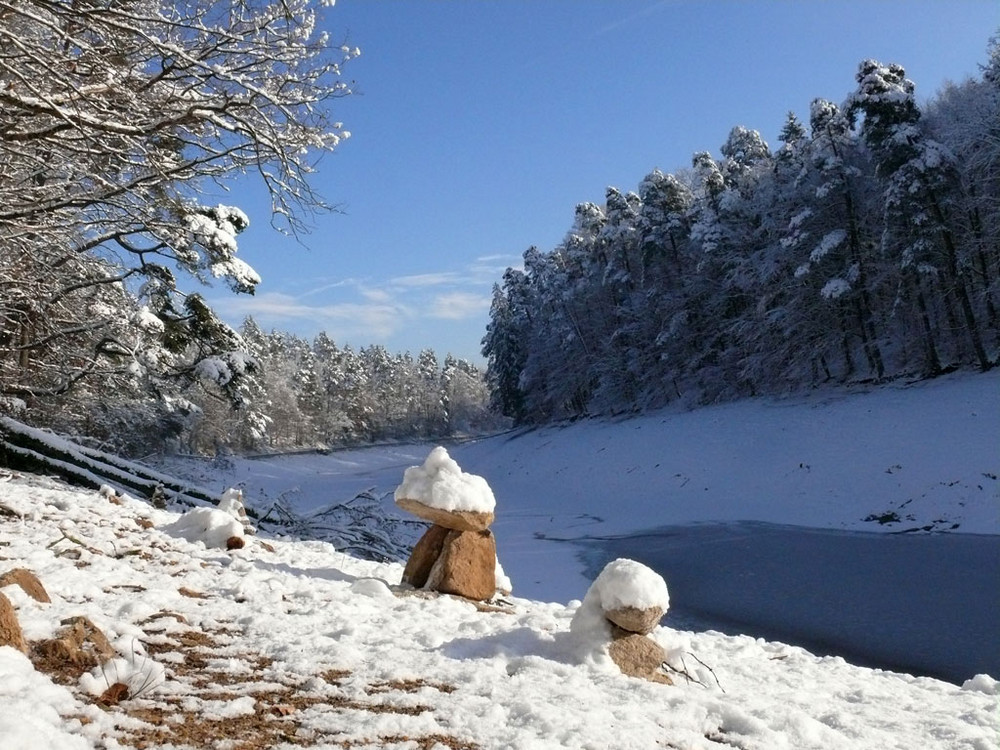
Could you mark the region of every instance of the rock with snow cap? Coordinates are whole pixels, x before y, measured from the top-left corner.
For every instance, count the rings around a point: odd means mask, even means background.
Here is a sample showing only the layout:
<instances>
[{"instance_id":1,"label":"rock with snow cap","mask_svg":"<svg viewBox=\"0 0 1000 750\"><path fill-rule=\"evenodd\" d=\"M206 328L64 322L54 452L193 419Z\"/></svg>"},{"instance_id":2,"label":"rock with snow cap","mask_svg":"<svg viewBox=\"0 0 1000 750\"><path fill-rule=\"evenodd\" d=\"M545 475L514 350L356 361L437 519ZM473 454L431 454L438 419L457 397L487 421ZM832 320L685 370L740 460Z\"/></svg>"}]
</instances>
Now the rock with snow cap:
<instances>
[{"instance_id":1,"label":"rock with snow cap","mask_svg":"<svg viewBox=\"0 0 1000 750\"><path fill-rule=\"evenodd\" d=\"M607 564L592 586L606 618L617 626L634 633L647 634L654 629L669 607L669 596L665 580L649 567L635 561L624 558L620 558Z\"/></svg>"},{"instance_id":2,"label":"rock with snow cap","mask_svg":"<svg viewBox=\"0 0 1000 750\"><path fill-rule=\"evenodd\" d=\"M661 646L646 635L653 630L670 604L665 581L659 574L642 564L624 557L608 563L589 588L571 622L570 629L584 659L610 659L624 674L670 685L670 680L661 668L665 655Z\"/></svg>"},{"instance_id":3,"label":"rock with snow cap","mask_svg":"<svg viewBox=\"0 0 1000 750\"><path fill-rule=\"evenodd\" d=\"M431 451L423 465L410 467L404 473L403 482L396 490L394 496L396 504L401 508L435 524L460 531L478 531L487 529L494 519L495 499L489 486L482 477L463 472L444 447L438 446Z\"/></svg>"}]
</instances>

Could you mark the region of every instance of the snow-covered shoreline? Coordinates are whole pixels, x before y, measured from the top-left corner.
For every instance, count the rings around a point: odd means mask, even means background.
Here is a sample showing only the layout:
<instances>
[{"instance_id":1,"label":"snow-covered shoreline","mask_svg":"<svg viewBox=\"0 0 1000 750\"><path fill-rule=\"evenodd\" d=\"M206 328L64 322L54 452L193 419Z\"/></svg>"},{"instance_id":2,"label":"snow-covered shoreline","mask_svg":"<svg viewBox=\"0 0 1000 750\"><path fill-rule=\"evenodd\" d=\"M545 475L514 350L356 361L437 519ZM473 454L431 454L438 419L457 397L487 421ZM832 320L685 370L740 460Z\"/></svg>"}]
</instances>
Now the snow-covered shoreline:
<instances>
[{"instance_id":1,"label":"snow-covered shoreline","mask_svg":"<svg viewBox=\"0 0 1000 750\"><path fill-rule=\"evenodd\" d=\"M576 659L568 624L580 602L542 603L519 598L488 611L453 597L416 597L398 585L401 566L357 561L325 543L256 538L244 548L227 552L171 536L160 530L178 517L129 498L117 506L95 492L70 489L45 480L4 476L1 501L17 515L0 517L0 566L31 568L48 589L52 604L40 604L9 585L2 590L13 601L28 640L50 638L64 617L85 614L121 648L143 647L165 670L165 682L145 694L104 711L74 685L59 687L10 647L0 647L0 736L9 750L65 750L131 747L128 734L149 731L149 716L161 716L158 731L174 731L171 716L184 719L185 731L226 729L228 741L193 746L229 747L252 717L257 734L279 728L296 742L276 740L269 746L433 748L762 748L964 748L986 750L997 747L996 682L983 676L961 688L947 683L851 666L838 658L817 658L798 648L753 639L657 628L652 637L698 676L696 657L712 668L719 681L665 686L634 679Z\"/></svg>"}]
</instances>

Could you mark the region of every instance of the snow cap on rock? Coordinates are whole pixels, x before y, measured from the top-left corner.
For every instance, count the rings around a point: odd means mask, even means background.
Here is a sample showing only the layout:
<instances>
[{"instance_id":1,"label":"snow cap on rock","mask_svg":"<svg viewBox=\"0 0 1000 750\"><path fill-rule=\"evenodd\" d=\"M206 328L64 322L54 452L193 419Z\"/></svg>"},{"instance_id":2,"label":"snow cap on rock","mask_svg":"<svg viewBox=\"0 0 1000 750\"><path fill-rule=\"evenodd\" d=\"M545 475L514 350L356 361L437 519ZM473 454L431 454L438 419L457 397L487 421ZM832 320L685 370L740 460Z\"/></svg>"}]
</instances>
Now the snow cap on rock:
<instances>
[{"instance_id":1,"label":"snow cap on rock","mask_svg":"<svg viewBox=\"0 0 1000 750\"><path fill-rule=\"evenodd\" d=\"M439 446L432 450L422 466L414 466L405 470L402 484L396 490L394 496L396 500L403 499L417 500L427 506L447 511L464 511L492 513L496 505L493 493L485 479L480 476L464 473L443 447Z\"/></svg>"},{"instance_id":2,"label":"snow cap on rock","mask_svg":"<svg viewBox=\"0 0 1000 750\"><path fill-rule=\"evenodd\" d=\"M638 609L661 608L665 614L669 606L669 597L666 582L660 575L650 568L636 561L624 558L619 558L607 564L592 584L591 589L605 612L630 607Z\"/></svg>"}]
</instances>

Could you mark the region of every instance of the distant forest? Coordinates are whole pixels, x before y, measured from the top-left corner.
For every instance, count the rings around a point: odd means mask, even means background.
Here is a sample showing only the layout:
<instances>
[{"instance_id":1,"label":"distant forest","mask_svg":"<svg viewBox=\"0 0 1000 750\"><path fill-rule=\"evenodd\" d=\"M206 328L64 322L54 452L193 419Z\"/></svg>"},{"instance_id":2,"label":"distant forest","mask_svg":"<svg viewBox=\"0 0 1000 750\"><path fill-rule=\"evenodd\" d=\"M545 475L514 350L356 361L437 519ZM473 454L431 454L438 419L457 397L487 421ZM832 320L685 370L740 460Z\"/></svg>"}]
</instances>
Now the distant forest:
<instances>
[{"instance_id":1,"label":"distant forest","mask_svg":"<svg viewBox=\"0 0 1000 750\"><path fill-rule=\"evenodd\" d=\"M858 68L855 87L841 104L816 99L805 124L790 112L773 151L757 131L733 127L718 159L705 152L694 154L691 167L670 175L654 169L632 193L609 187L603 206L583 202L564 241L549 252L527 249L522 270L509 269L496 287L483 348L494 408L522 423L642 410L674 403L694 405L842 383L877 382L900 377L930 377L958 367L988 369L997 363L1000 324L1000 39L994 36L980 77L949 85L922 105L902 67L865 60Z\"/></svg>"}]
</instances>

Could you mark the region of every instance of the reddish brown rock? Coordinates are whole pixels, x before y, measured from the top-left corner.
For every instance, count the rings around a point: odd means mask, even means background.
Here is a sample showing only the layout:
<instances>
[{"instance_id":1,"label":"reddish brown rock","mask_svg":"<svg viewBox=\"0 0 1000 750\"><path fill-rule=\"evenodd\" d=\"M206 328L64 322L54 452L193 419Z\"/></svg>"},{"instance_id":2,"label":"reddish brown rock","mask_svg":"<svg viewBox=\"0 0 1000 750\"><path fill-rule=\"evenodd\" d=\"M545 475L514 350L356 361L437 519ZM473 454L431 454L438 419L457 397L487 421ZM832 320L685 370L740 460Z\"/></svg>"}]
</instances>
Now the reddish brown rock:
<instances>
[{"instance_id":1,"label":"reddish brown rock","mask_svg":"<svg viewBox=\"0 0 1000 750\"><path fill-rule=\"evenodd\" d=\"M627 606L605 612L605 617L614 624L626 631L643 635L650 633L657 625L665 613L661 607L654 607L643 609Z\"/></svg>"},{"instance_id":2,"label":"reddish brown rock","mask_svg":"<svg viewBox=\"0 0 1000 750\"><path fill-rule=\"evenodd\" d=\"M35 574L28 570L22 568L18 568L9 571L0 576L0 588L10 585L15 584L19 585L25 592L29 596L39 602L50 604L51 600L43 586Z\"/></svg>"},{"instance_id":3,"label":"reddish brown rock","mask_svg":"<svg viewBox=\"0 0 1000 750\"><path fill-rule=\"evenodd\" d=\"M662 672L661 666L665 658L665 653L661 646L646 636L626 631L619 628L613 628L613 639L609 646L609 654L623 674L665 684L672 684L671 678Z\"/></svg>"},{"instance_id":4,"label":"reddish brown rock","mask_svg":"<svg viewBox=\"0 0 1000 750\"><path fill-rule=\"evenodd\" d=\"M452 511L431 507L418 500L407 498L398 498L394 501L398 507L433 523L446 528L461 531L480 531L488 529L495 517L494 512L456 510Z\"/></svg>"},{"instance_id":5,"label":"reddish brown rock","mask_svg":"<svg viewBox=\"0 0 1000 750\"><path fill-rule=\"evenodd\" d=\"M14 608L10 601L4 594L0 593L0 646L10 646L23 653L27 653L27 646Z\"/></svg>"},{"instance_id":6,"label":"reddish brown rock","mask_svg":"<svg viewBox=\"0 0 1000 750\"><path fill-rule=\"evenodd\" d=\"M245 547L245 542L243 538L244 537L236 536L235 535L228 538L226 542L226 546L227 550L231 551L237 549L241 549Z\"/></svg>"},{"instance_id":7,"label":"reddish brown rock","mask_svg":"<svg viewBox=\"0 0 1000 750\"><path fill-rule=\"evenodd\" d=\"M434 525L429 528L417 542L406 564L402 577L402 582L420 589L426 584L431 571L441 553L445 540L450 530L442 526Z\"/></svg>"},{"instance_id":8,"label":"reddish brown rock","mask_svg":"<svg viewBox=\"0 0 1000 750\"><path fill-rule=\"evenodd\" d=\"M489 530L475 531L460 531L450 530L444 541L441 553L429 574L425 588L477 600L491 599L496 592L496 548L494 536Z\"/></svg>"}]
</instances>

